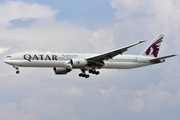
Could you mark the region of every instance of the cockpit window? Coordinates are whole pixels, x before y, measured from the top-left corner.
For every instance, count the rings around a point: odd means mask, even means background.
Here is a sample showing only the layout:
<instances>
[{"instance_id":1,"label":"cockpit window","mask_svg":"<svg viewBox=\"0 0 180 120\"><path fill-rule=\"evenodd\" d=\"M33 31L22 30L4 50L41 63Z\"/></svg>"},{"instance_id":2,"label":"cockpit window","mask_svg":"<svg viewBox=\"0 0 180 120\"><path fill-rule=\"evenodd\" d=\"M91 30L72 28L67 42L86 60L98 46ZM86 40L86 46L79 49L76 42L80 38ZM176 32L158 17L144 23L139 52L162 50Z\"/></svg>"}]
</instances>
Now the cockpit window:
<instances>
[{"instance_id":1,"label":"cockpit window","mask_svg":"<svg viewBox=\"0 0 180 120\"><path fill-rule=\"evenodd\" d=\"M5 58L11 58L13 56L8 56Z\"/></svg>"}]
</instances>

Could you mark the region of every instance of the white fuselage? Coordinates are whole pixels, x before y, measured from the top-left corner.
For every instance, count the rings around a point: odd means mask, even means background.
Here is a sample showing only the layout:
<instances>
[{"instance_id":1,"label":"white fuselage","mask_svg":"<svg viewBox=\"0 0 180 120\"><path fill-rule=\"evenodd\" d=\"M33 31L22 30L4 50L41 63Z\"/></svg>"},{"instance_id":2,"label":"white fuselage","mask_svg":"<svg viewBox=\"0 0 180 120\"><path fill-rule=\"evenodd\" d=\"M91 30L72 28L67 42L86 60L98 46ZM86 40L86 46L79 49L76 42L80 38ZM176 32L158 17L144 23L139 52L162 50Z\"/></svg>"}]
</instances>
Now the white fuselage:
<instances>
[{"instance_id":1,"label":"white fuselage","mask_svg":"<svg viewBox=\"0 0 180 120\"><path fill-rule=\"evenodd\" d=\"M22 67L61 67L69 69L73 69L70 64L70 60L73 59L80 58L85 59L88 57L97 55L99 54L88 54L70 53L35 53L31 52L27 53L19 53L10 55L6 58L4 60L5 63L15 66ZM134 68L141 67L154 64L155 63L148 62L150 61L148 60L153 58L151 57L139 55L116 55L118 56L111 58L113 59L105 60L104 61L105 65L102 67L100 68L111 69L129 69ZM86 66L85 65L84 69L91 69L90 67Z\"/></svg>"},{"instance_id":2,"label":"white fuselage","mask_svg":"<svg viewBox=\"0 0 180 120\"><path fill-rule=\"evenodd\" d=\"M36 52L28 52L18 53L7 56L4 60L4 62L8 64L13 66L16 70L16 74L19 74L20 72L18 67L51 67L56 75L63 75L68 73L74 69L80 69L82 73L79 74L79 77L89 78L89 74L93 74L97 75L101 73L95 69L129 69L141 67L155 64L164 62L166 58L172 57L177 55L170 55L161 57L157 57L160 49L160 46L164 36L165 35L161 34L156 37L148 47L139 55L121 55L130 48L141 43L146 42L144 41L140 41L130 45L120 48L106 52L100 54L70 53L54 53L48 52L44 53ZM88 75L86 72L87 70L89 73Z\"/></svg>"}]
</instances>

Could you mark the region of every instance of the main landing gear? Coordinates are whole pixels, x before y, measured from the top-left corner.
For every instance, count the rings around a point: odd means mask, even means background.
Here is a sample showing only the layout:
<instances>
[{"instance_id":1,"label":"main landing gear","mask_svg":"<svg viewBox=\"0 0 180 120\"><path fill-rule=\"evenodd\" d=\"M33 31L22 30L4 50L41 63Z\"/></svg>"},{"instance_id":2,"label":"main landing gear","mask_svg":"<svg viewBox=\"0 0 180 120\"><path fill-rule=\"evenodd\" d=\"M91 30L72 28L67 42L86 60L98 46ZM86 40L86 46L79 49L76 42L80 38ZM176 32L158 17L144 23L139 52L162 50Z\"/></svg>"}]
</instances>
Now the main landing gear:
<instances>
[{"instance_id":1,"label":"main landing gear","mask_svg":"<svg viewBox=\"0 0 180 120\"><path fill-rule=\"evenodd\" d=\"M90 77L89 74L86 74L86 69L81 69L82 73L79 74L79 77L89 78ZM88 73L98 75L100 74L100 72L95 70L96 69L93 69L88 71L90 72Z\"/></svg>"},{"instance_id":2,"label":"main landing gear","mask_svg":"<svg viewBox=\"0 0 180 120\"><path fill-rule=\"evenodd\" d=\"M89 70L89 73L96 74L94 75L99 75L100 73L101 72L95 70L95 69L93 70Z\"/></svg>"},{"instance_id":3,"label":"main landing gear","mask_svg":"<svg viewBox=\"0 0 180 120\"><path fill-rule=\"evenodd\" d=\"M16 74L19 74L20 72L18 66L13 66L16 70Z\"/></svg>"},{"instance_id":4,"label":"main landing gear","mask_svg":"<svg viewBox=\"0 0 180 120\"><path fill-rule=\"evenodd\" d=\"M89 78L89 76L90 75L86 74L86 69L81 69L82 73L79 74L79 77Z\"/></svg>"}]
</instances>

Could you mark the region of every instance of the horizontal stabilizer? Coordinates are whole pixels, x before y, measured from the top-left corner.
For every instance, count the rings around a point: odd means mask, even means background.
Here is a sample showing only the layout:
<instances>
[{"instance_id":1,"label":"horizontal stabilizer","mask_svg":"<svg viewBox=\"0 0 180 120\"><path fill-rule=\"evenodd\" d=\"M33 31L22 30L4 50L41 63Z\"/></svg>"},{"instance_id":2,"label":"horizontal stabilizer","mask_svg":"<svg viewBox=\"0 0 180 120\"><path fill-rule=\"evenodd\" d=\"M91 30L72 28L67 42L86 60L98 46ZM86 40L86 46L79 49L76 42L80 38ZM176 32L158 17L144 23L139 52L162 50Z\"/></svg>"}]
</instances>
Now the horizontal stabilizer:
<instances>
[{"instance_id":1,"label":"horizontal stabilizer","mask_svg":"<svg viewBox=\"0 0 180 120\"><path fill-rule=\"evenodd\" d=\"M151 59L148 61L153 62L158 62L167 58L177 56L175 55L171 55L162 57Z\"/></svg>"}]
</instances>

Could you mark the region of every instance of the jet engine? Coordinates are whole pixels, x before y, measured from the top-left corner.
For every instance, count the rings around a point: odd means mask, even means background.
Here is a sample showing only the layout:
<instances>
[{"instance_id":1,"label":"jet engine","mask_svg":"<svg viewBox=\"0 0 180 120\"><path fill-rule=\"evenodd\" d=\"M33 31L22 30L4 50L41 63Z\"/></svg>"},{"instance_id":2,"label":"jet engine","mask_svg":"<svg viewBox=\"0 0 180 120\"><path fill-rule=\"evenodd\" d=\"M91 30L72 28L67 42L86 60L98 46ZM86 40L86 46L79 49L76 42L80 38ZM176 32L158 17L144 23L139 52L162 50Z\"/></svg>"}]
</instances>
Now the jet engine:
<instances>
[{"instance_id":1,"label":"jet engine","mask_svg":"<svg viewBox=\"0 0 180 120\"><path fill-rule=\"evenodd\" d=\"M57 68L53 68L55 74L60 75L66 74L72 70L70 69L58 67Z\"/></svg>"},{"instance_id":2,"label":"jet engine","mask_svg":"<svg viewBox=\"0 0 180 120\"><path fill-rule=\"evenodd\" d=\"M87 61L85 59L79 58L75 58L77 59L71 59L70 61L72 68L83 68L87 65Z\"/></svg>"}]
</instances>

